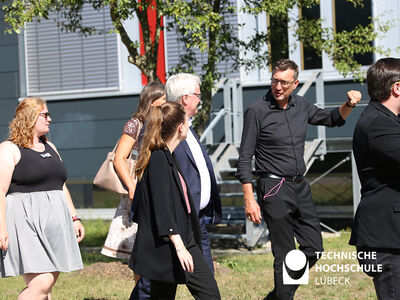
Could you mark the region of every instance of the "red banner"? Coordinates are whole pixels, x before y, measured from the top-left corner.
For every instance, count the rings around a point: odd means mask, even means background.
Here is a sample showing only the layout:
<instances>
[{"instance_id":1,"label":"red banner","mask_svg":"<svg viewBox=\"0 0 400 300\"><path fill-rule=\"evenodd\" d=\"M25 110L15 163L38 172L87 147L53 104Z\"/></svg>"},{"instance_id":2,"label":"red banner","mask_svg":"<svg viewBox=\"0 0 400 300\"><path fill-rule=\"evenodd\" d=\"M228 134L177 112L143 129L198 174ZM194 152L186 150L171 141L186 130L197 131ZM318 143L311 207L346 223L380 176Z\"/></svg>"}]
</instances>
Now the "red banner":
<instances>
[{"instance_id":1,"label":"red banner","mask_svg":"<svg viewBox=\"0 0 400 300\"><path fill-rule=\"evenodd\" d=\"M165 59L164 38L164 34L163 29L160 33L157 60L157 76L164 85L166 80L165 67ZM155 35L156 29L156 5L154 0L152 4L147 8L147 12L150 34L152 42L154 42ZM145 52L143 41L143 35L142 28L139 22L140 38L141 43L140 50L142 56ZM145 85L149 82L147 78L142 72L142 84ZM163 25L163 20L162 18L160 24L162 28Z\"/></svg>"}]
</instances>

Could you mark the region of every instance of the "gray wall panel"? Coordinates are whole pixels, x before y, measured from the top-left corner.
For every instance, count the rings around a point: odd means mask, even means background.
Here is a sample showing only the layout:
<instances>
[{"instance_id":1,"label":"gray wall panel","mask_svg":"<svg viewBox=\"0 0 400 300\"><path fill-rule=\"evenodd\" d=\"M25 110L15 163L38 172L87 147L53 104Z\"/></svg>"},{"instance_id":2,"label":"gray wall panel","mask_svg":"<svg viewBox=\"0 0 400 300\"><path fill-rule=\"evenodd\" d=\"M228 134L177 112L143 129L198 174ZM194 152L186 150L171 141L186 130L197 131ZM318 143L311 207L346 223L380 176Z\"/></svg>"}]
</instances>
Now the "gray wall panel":
<instances>
[{"instance_id":1,"label":"gray wall panel","mask_svg":"<svg viewBox=\"0 0 400 300\"><path fill-rule=\"evenodd\" d=\"M53 123L59 122L63 122L97 120L104 120L119 119L124 120L129 118L136 109L138 102L138 96L126 96L124 97L109 97L101 98L81 99L65 101L54 101L48 102L48 106L51 111L53 117Z\"/></svg>"},{"instance_id":2,"label":"gray wall panel","mask_svg":"<svg viewBox=\"0 0 400 300\"><path fill-rule=\"evenodd\" d=\"M16 108L18 103L16 99L1 99L0 97L0 142L8 138L8 125L9 123L12 119L14 114L15 108Z\"/></svg>"},{"instance_id":3,"label":"gray wall panel","mask_svg":"<svg viewBox=\"0 0 400 300\"><path fill-rule=\"evenodd\" d=\"M0 96L0 125L8 124L9 120L10 122L14 115L14 112L18 104L18 102L17 97L9 98L1 98ZM1 89L1 85L0 83L0 87Z\"/></svg>"},{"instance_id":4,"label":"gray wall panel","mask_svg":"<svg viewBox=\"0 0 400 300\"><path fill-rule=\"evenodd\" d=\"M350 90L359 90L362 94L362 102L366 104L369 100L366 83L362 84L356 82L350 81L344 82L329 82L325 83L325 93L326 103L342 103L346 98L346 92Z\"/></svg>"},{"instance_id":5,"label":"gray wall panel","mask_svg":"<svg viewBox=\"0 0 400 300\"><path fill-rule=\"evenodd\" d=\"M11 72L0 72L0 90L1 92L0 101L5 98L12 98L17 99L19 94L19 80L18 75L19 77L19 72L15 71Z\"/></svg>"},{"instance_id":6,"label":"gray wall panel","mask_svg":"<svg viewBox=\"0 0 400 300\"><path fill-rule=\"evenodd\" d=\"M49 138L56 144L58 148L71 150L72 149L99 148L97 147L110 147L117 141L121 134L123 126L127 119L123 120L113 120L91 121L71 122L67 122L52 124Z\"/></svg>"},{"instance_id":7,"label":"gray wall panel","mask_svg":"<svg viewBox=\"0 0 400 300\"><path fill-rule=\"evenodd\" d=\"M59 150L68 171L68 180L92 180L106 156L107 152L111 151L122 132L123 126L135 110L138 102L138 96L127 96L125 97L87 99L80 99L72 101L52 101L48 102L49 111L51 112L53 121L50 130L49 137L55 144Z\"/></svg>"},{"instance_id":8,"label":"gray wall panel","mask_svg":"<svg viewBox=\"0 0 400 300\"><path fill-rule=\"evenodd\" d=\"M68 175L68 181L81 180L92 180L94 176L97 172L105 158L107 153L112 150L108 148L88 149L83 149L59 150L60 154L67 169Z\"/></svg>"},{"instance_id":9,"label":"gray wall panel","mask_svg":"<svg viewBox=\"0 0 400 300\"><path fill-rule=\"evenodd\" d=\"M18 53L17 44L12 44L10 45L6 45L0 46L1 59L0 60L0 71L3 72L7 72L18 71L19 66L18 65Z\"/></svg>"},{"instance_id":10,"label":"gray wall panel","mask_svg":"<svg viewBox=\"0 0 400 300\"><path fill-rule=\"evenodd\" d=\"M8 137L8 123L12 118L16 107L18 103L17 99L19 96L19 79L18 48L18 40L16 34L4 34L5 26L3 14L1 11L0 14L0 90L0 142L4 140Z\"/></svg>"}]
</instances>

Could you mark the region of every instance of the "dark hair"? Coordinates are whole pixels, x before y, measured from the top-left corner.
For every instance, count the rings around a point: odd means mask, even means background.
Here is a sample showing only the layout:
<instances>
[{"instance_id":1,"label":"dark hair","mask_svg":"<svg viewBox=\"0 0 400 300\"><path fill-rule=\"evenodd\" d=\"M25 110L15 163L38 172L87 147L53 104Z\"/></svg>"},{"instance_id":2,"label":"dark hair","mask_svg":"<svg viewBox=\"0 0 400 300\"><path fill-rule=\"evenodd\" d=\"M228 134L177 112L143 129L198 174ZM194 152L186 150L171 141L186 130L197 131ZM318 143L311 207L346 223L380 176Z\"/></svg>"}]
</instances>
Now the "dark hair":
<instances>
[{"instance_id":1,"label":"dark hair","mask_svg":"<svg viewBox=\"0 0 400 300\"><path fill-rule=\"evenodd\" d=\"M294 72L293 79L296 80L298 79L299 69L297 65L294 61L287 59L281 59L272 65L272 75L277 71L285 71L289 69L293 70Z\"/></svg>"},{"instance_id":2,"label":"dark hair","mask_svg":"<svg viewBox=\"0 0 400 300\"><path fill-rule=\"evenodd\" d=\"M147 116L150 111L151 107L151 104L156 100L165 95L165 85L158 82L150 82L143 88L141 92L138 106L137 111L133 116L133 117L139 119L143 124L146 120Z\"/></svg>"},{"instance_id":3,"label":"dark hair","mask_svg":"<svg viewBox=\"0 0 400 300\"><path fill-rule=\"evenodd\" d=\"M386 100L390 97L391 93L392 85L396 82L400 80L400 59L390 57L381 59L376 62L368 69L367 74L367 81L368 93L372 101L382 101Z\"/></svg>"},{"instance_id":4,"label":"dark hair","mask_svg":"<svg viewBox=\"0 0 400 300\"><path fill-rule=\"evenodd\" d=\"M174 135L179 125L180 124L185 122L185 112L184 108L181 104L173 102L167 102L161 106L152 108L147 119L146 126L135 169L135 174L138 180L140 179L149 162L152 151L165 148L166 146L166 142L170 140Z\"/></svg>"}]
</instances>

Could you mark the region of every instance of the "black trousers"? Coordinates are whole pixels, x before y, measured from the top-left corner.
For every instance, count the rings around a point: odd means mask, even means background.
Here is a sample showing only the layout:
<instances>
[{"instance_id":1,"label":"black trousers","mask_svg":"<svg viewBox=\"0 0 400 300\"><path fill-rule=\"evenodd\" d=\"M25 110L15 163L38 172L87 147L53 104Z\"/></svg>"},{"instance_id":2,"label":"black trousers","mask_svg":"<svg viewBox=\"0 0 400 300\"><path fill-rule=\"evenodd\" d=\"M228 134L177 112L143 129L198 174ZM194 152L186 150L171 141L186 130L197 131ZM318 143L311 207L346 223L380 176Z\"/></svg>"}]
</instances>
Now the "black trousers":
<instances>
[{"instance_id":1,"label":"black trousers","mask_svg":"<svg viewBox=\"0 0 400 300\"><path fill-rule=\"evenodd\" d=\"M376 293L378 300L389 300L400 299L400 250L394 249L361 248L357 247L357 252L361 251L367 253L376 252L376 258L374 259L366 258L359 259L359 263L364 266L365 273L373 278ZM381 265L381 272L379 272L378 265Z\"/></svg>"},{"instance_id":2,"label":"black trousers","mask_svg":"<svg viewBox=\"0 0 400 300\"><path fill-rule=\"evenodd\" d=\"M207 229L206 227L207 221L211 218L204 215L199 218L201 233L201 238L202 250L204 258L208 265L212 273L213 275L214 273L214 269L211 251L211 247Z\"/></svg>"},{"instance_id":3,"label":"black trousers","mask_svg":"<svg viewBox=\"0 0 400 300\"><path fill-rule=\"evenodd\" d=\"M194 272L190 276L189 280L186 284L194 299L203 300L212 300L221 299L218 287L213 275L198 246L194 245L187 248L189 252L192 256L194 265ZM177 284L150 280L150 292L152 300L168 300L175 299Z\"/></svg>"},{"instance_id":4,"label":"black trousers","mask_svg":"<svg viewBox=\"0 0 400 300\"><path fill-rule=\"evenodd\" d=\"M280 180L271 178L260 178L257 182L257 191L258 201L270 233L272 252L274 256L274 290L268 295L266 299L293 299L298 285L283 285L283 262L287 253L296 248L294 238L299 242L299 249L306 255L310 269L317 261L316 251L323 251L321 231L318 215L312 199L309 184L304 180L299 183L295 183L287 181L283 183L278 192L278 189ZM263 198L269 192L274 196Z\"/></svg>"},{"instance_id":5,"label":"black trousers","mask_svg":"<svg viewBox=\"0 0 400 300\"><path fill-rule=\"evenodd\" d=\"M210 269L212 275L214 275L214 270L210 242L208 238L208 233L206 227L208 217L203 215L199 219L200 223L201 235L202 251L202 255L205 261ZM137 283L132 291L129 300L143 300L154 299L150 298L151 294L150 292L151 288L151 281L147 278L141 277ZM195 244L192 236L193 247ZM176 286L175 289L176 291Z\"/></svg>"}]
</instances>

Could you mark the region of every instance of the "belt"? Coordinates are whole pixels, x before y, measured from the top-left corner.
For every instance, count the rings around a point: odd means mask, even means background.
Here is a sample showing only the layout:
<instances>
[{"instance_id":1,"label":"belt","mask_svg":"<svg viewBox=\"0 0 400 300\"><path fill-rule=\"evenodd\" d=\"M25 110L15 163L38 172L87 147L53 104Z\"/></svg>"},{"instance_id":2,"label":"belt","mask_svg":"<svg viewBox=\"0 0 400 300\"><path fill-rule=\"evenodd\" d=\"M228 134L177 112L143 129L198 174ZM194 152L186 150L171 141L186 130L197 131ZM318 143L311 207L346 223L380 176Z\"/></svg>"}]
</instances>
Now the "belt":
<instances>
[{"instance_id":1,"label":"belt","mask_svg":"<svg viewBox=\"0 0 400 300\"><path fill-rule=\"evenodd\" d=\"M303 175L289 176L279 176L269 173L261 173L257 175L260 177L258 178L270 178L282 180L280 179L284 178L286 182L287 181L294 183L300 183L304 180L304 176Z\"/></svg>"}]
</instances>

